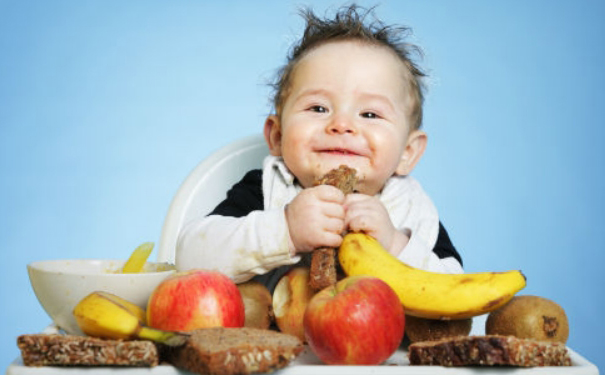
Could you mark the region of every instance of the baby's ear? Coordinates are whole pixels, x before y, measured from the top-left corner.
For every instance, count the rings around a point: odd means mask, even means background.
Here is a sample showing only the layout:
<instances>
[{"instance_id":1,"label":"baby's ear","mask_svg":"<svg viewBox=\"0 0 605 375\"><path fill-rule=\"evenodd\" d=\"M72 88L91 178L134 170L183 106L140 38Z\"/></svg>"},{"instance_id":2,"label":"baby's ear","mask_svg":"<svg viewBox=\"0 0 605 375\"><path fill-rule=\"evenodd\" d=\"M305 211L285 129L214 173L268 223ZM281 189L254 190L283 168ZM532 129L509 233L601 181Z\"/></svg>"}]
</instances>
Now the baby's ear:
<instances>
[{"instance_id":1,"label":"baby's ear","mask_svg":"<svg viewBox=\"0 0 605 375\"><path fill-rule=\"evenodd\" d=\"M425 132L418 130L412 131L408 137L407 143L399 164L395 172L396 175L409 175L421 158L426 148L428 138Z\"/></svg>"},{"instance_id":2,"label":"baby's ear","mask_svg":"<svg viewBox=\"0 0 605 375\"><path fill-rule=\"evenodd\" d=\"M264 136L269 149L271 155L276 156L281 156L281 142L282 136L280 123L278 115L271 115L267 117L264 126Z\"/></svg>"}]
</instances>

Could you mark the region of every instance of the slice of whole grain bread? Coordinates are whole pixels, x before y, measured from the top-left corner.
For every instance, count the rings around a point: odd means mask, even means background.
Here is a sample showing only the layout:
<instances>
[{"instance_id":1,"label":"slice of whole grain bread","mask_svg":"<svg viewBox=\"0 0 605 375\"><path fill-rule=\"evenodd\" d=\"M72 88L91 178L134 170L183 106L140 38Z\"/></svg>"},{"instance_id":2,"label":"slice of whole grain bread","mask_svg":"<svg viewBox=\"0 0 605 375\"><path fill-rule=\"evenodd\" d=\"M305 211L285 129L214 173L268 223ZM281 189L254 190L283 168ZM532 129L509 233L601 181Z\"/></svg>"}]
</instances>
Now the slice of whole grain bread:
<instances>
[{"instance_id":1,"label":"slice of whole grain bread","mask_svg":"<svg viewBox=\"0 0 605 375\"><path fill-rule=\"evenodd\" d=\"M163 359L175 366L194 373L216 375L263 373L272 371L286 366L303 351L303 345L299 339L294 336L274 331L247 327L239 328L228 328L219 327L195 330L191 332L191 336L186 344L180 347L165 347L161 349Z\"/></svg>"},{"instance_id":2,"label":"slice of whole grain bread","mask_svg":"<svg viewBox=\"0 0 605 375\"><path fill-rule=\"evenodd\" d=\"M410 365L472 366L498 366L496 365L525 367L546 366L571 366L571 361L566 346L560 343L523 339L512 336L486 335L482 336L461 336L433 341L425 341L414 343L408 346Z\"/></svg>"},{"instance_id":3,"label":"slice of whole grain bread","mask_svg":"<svg viewBox=\"0 0 605 375\"><path fill-rule=\"evenodd\" d=\"M153 342L144 340L112 340L73 335L53 334L24 334L17 337L17 344L20 350L24 365L29 366L136 366L151 367L159 364L158 350Z\"/></svg>"}]
</instances>

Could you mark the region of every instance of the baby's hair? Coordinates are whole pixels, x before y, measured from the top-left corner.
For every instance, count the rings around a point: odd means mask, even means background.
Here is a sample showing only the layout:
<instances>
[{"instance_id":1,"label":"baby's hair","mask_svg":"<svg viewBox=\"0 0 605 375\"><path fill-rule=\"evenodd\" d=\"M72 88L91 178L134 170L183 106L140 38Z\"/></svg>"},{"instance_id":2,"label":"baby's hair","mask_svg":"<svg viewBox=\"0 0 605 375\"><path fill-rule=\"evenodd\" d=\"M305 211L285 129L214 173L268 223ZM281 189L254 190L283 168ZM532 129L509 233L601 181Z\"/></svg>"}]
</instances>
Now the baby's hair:
<instances>
[{"instance_id":1,"label":"baby's hair","mask_svg":"<svg viewBox=\"0 0 605 375\"><path fill-rule=\"evenodd\" d=\"M422 125L424 94L424 86L423 79L426 75L412 59L412 55L422 55L419 47L404 41L405 37L411 33L411 29L404 26L388 26L374 16L373 8L368 9L355 5L350 5L337 10L335 17L331 19L319 19L310 8L301 9L300 14L306 21L306 26L303 36L299 42L293 46L287 58L287 63L278 72L274 87L273 105L277 115L281 116L281 112L291 84L292 74L296 65L306 53L323 44L335 41L353 40L375 45L387 47L397 55L407 70L408 82L410 86L409 90L412 97L411 117L413 129L418 129ZM372 19L370 23L365 22L369 15Z\"/></svg>"}]
</instances>

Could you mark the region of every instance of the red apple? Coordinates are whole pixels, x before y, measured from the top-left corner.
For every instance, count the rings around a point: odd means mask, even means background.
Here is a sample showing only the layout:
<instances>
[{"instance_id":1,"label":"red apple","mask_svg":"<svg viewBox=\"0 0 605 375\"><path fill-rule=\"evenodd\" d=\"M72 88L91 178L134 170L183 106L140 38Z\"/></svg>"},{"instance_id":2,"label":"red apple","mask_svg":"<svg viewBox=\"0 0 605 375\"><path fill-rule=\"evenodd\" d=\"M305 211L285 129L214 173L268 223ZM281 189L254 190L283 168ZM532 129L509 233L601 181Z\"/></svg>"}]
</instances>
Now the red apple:
<instances>
[{"instance_id":1,"label":"red apple","mask_svg":"<svg viewBox=\"0 0 605 375\"><path fill-rule=\"evenodd\" d=\"M389 358L398 349L404 334L405 318L402 304L394 291L384 282L378 278L367 276L351 276L343 279L334 286L323 289L312 298L307 307L304 317L304 326L306 339L313 352L326 364L351 365L377 365Z\"/></svg>"},{"instance_id":2,"label":"red apple","mask_svg":"<svg viewBox=\"0 0 605 375\"><path fill-rule=\"evenodd\" d=\"M195 329L221 326L226 327L243 327L245 319L245 309L241 295L235 283L225 275L219 272L203 270L190 270L172 275L159 284L153 292L148 301L147 310L147 324L155 328L172 331L190 331Z\"/></svg>"}]
</instances>

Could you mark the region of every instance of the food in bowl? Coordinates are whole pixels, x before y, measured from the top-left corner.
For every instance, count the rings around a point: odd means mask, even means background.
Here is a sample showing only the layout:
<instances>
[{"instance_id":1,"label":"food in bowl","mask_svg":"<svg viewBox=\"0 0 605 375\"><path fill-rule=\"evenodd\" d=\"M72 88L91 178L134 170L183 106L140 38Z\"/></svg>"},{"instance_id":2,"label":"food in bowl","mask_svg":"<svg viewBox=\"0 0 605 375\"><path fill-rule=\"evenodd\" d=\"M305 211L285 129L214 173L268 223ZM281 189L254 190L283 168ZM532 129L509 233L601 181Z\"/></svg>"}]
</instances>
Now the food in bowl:
<instances>
[{"instance_id":1,"label":"food in bowl","mask_svg":"<svg viewBox=\"0 0 605 375\"><path fill-rule=\"evenodd\" d=\"M160 263L146 262L142 273L119 273L124 264L125 260L73 259L67 260L52 260L32 262L27 267L31 285L38 300L55 325L69 334L82 334L73 315L73 310L76 304L83 298L94 291L105 291L130 301L145 309L149 297L157 285L167 277L175 272L174 266L166 263Z\"/></svg>"}]
</instances>

